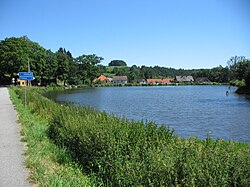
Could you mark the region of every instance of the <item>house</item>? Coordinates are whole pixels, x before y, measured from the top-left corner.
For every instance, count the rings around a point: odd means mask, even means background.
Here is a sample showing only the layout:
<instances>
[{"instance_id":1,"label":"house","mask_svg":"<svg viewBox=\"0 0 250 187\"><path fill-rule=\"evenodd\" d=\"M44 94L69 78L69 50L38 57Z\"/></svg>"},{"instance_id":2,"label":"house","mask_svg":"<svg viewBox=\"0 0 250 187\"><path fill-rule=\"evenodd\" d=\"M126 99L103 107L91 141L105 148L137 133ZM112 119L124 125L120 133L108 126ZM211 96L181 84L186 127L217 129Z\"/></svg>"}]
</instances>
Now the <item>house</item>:
<instances>
[{"instance_id":1,"label":"house","mask_svg":"<svg viewBox=\"0 0 250 187\"><path fill-rule=\"evenodd\" d=\"M107 77L103 75L100 75L99 77L93 80L93 83L97 83L95 82L100 81L102 83L106 83L107 84L112 82L112 78Z\"/></svg>"},{"instance_id":2,"label":"house","mask_svg":"<svg viewBox=\"0 0 250 187\"><path fill-rule=\"evenodd\" d=\"M113 79L109 77L107 77L106 81L110 83L111 83Z\"/></svg>"},{"instance_id":3,"label":"house","mask_svg":"<svg viewBox=\"0 0 250 187\"><path fill-rule=\"evenodd\" d=\"M19 85L22 86L26 86L26 80L19 80L18 78Z\"/></svg>"},{"instance_id":4,"label":"house","mask_svg":"<svg viewBox=\"0 0 250 187\"><path fill-rule=\"evenodd\" d=\"M198 83L211 83L211 81L206 77L197 77L195 81Z\"/></svg>"},{"instance_id":5,"label":"house","mask_svg":"<svg viewBox=\"0 0 250 187\"><path fill-rule=\"evenodd\" d=\"M194 82L194 78L191 76L176 76L175 81L179 83L187 83Z\"/></svg>"},{"instance_id":6,"label":"house","mask_svg":"<svg viewBox=\"0 0 250 187\"><path fill-rule=\"evenodd\" d=\"M115 84L127 84L128 80L127 76L114 76L112 79L112 83Z\"/></svg>"},{"instance_id":7,"label":"house","mask_svg":"<svg viewBox=\"0 0 250 187\"><path fill-rule=\"evenodd\" d=\"M108 78L106 76L102 75L100 75L97 79L101 81L104 81Z\"/></svg>"},{"instance_id":8,"label":"house","mask_svg":"<svg viewBox=\"0 0 250 187\"><path fill-rule=\"evenodd\" d=\"M138 84L142 85L143 84L147 84L147 81L144 79L138 79L133 81L134 84Z\"/></svg>"},{"instance_id":9,"label":"house","mask_svg":"<svg viewBox=\"0 0 250 187\"><path fill-rule=\"evenodd\" d=\"M150 84L172 84L172 83L174 79L170 78L160 78L156 79L147 79L147 83Z\"/></svg>"}]
</instances>

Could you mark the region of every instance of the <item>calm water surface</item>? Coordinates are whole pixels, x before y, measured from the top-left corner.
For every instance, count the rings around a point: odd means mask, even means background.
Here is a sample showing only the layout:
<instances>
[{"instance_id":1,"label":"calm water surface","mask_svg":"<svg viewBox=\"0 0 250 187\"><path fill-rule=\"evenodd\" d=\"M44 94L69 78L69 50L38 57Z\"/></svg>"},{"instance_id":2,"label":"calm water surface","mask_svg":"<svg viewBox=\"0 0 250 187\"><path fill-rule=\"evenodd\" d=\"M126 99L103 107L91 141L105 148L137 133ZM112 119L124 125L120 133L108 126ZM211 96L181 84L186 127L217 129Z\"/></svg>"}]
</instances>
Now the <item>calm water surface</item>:
<instances>
[{"instance_id":1,"label":"calm water surface","mask_svg":"<svg viewBox=\"0 0 250 187\"><path fill-rule=\"evenodd\" d=\"M48 96L59 102L72 102L79 105L86 105L112 113L118 116L125 116L131 119L142 120L152 120L159 124L164 124L175 129L175 134L186 138L194 135L200 139L205 139L210 131L211 135L214 139L221 138L228 140L235 140L250 143L250 100L244 96L240 96L234 93L236 88L231 87L229 96L225 96L229 86L169 86L167 87L106 87L83 89L73 90L69 90L62 92L53 92Z\"/></svg>"}]
</instances>

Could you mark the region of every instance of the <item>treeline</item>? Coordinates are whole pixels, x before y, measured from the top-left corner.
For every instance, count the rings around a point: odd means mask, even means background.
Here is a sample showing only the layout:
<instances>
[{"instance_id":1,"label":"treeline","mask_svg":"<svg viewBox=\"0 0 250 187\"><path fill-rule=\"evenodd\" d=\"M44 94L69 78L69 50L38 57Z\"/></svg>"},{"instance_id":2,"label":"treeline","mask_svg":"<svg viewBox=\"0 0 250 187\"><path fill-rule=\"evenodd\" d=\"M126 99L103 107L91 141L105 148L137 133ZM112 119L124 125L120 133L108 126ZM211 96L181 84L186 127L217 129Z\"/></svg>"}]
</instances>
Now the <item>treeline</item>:
<instances>
[{"instance_id":1,"label":"treeline","mask_svg":"<svg viewBox=\"0 0 250 187\"><path fill-rule=\"evenodd\" d=\"M37 43L30 40L25 36L18 38L13 37L0 41L0 84L11 84L13 77L16 81L18 77L17 72L28 71L28 69L34 73L35 77L33 84L46 85L52 83L58 84L58 83L66 85L67 84L90 84L95 77L99 74L99 69L100 69L97 65L104 59L94 54L88 55L83 54L76 58L73 57L70 51L66 50L65 48L61 48L55 53L50 50L44 48Z\"/></svg>"},{"instance_id":2,"label":"treeline","mask_svg":"<svg viewBox=\"0 0 250 187\"><path fill-rule=\"evenodd\" d=\"M224 83L235 82L235 80L239 80L244 82L243 84L249 85L250 79L249 81L250 71L250 60L246 59L242 57L235 56L230 58L227 62L228 66L224 67L220 66L209 69L193 69L189 70L183 69L177 69L164 67L154 66L155 67L139 66L134 65L131 67L114 67L111 72L108 67L102 66L101 73L109 75L109 74L120 75L127 75L129 82L132 82L139 79L159 78L170 77L174 78L176 76L187 76L191 75L195 79L199 77L204 77L208 78L211 82Z\"/></svg>"},{"instance_id":3,"label":"treeline","mask_svg":"<svg viewBox=\"0 0 250 187\"><path fill-rule=\"evenodd\" d=\"M135 81L139 79L160 78L168 77L175 78L175 76L187 76L191 75L192 76L196 79L198 77L207 77L210 81L215 82L224 83L229 82L229 68L220 66L210 69L193 69L189 70L183 69L177 69L164 67L154 66L155 67L139 66L134 65L131 67L116 67L111 71L105 67L102 67L102 73L105 74L109 75L109 73L116 75L126 75L128 78L129 82L131 82Z\"/></svg>"},{"instance_id":4,"label":"treeline","mask_svg":"<svg viewBox=\"0 0 250 187\"><path fill-rule=\"evenodd\" d=\"M18 38L13 37L0 41L0 84L11 84L13 77L16 81L18 77L17 73L19 72L28 70L28 63L30 66L30 70L34 73L35 77L34 84L47 85L52 83L59 84L68 84L72 85L87 84L92 84L92 81L101 74L105 74L107 76L124 75L128 77L128 81L131 83L139 79L157 78L181 76L186 76L191 75L195 78L200 77L207 77L210 81L222 83L235 82L235 80L239 80L242 86L250 87L250 61L244 57L240 56L231 57L228 61L228 65L225 67L220 66L210 69L194 69L188 70L163 67L156 66L152 67L134 65L130 67L126 67L127 63L122 60L113 60L109 63L109 67L99 64L105 59L94 54L88 55L84 54L74 58L69 50L61 48L55 53L48 49L44 48L37 43L30 40L25 36ZM117 67L110 68L110 66L115 66Z\"/></svg>"}]
</instances>

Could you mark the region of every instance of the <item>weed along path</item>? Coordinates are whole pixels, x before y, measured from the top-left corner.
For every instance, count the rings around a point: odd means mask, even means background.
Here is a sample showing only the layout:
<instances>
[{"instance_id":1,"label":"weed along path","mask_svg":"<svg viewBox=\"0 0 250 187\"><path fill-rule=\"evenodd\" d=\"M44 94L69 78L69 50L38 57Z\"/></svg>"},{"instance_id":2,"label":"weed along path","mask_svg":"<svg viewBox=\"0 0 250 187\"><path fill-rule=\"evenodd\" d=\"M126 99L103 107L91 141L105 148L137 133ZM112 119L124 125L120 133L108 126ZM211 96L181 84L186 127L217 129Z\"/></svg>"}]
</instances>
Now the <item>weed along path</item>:
<instances>
[{"instance_id":1,"label":"weed along path","mask_svg":"<svg viewBox=\"0 0 250 187\"><path fill-rule=\"evenodd\" d=\"M23 157L24 152L23 145L20 141L20 128L18 123L17 125L17 114L10 100L8 90L4 87L0 87L0 187L27 187L32 185L27 181L28 173L24 164L24 155Z\"/></svg>"}]
</instances>

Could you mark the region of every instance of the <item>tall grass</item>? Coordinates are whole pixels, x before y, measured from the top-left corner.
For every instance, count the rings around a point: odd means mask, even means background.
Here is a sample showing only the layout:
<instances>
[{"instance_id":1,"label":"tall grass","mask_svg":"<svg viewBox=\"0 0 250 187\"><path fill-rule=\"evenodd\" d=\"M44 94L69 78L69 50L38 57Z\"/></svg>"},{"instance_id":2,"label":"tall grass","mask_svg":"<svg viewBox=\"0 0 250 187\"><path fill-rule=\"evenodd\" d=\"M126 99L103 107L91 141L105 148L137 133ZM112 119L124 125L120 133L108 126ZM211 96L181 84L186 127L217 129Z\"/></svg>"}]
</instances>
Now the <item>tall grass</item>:
<instances>
[{"instance_id":1,"label":"tall grass","mask_svg":"<svg viewBox=\"0 0 250 187\"><path fill-rule=\"evenodd\" d=\"M250 148L247 144L221 140L213 140L209 137L205 140L196 140L195 138L185 139L181 139L174 135L172 131L165 126L159 126L153 122L134 121L130 121L125 118L121 119L95 110L91 108L84 107L62 106L46 98L35 92L30 92L28 99L28 106L34 114L38 114L49 120L49 127L47 131L48 135L55 144L66 149L71 154L72 158L84 168L89 173L94 173L102 182L106 186L250 186ZM22 91L16 89L16 93L23 97Z\"/></svg>"},{"instance_id":2,"label":"tall grass","mask_svg":"<svg viewBox=\"0 0 250 187\"><path fill-rule=\"evenodd\" d=\"M30 173L29 180L30 182L36 184L33 186L69 187L73 187L86 186L86 187L97 186L92 183L98 183L94 176L89 177L83 172L82 167L73 160L70 155L68 151L64 148L56 146L48 137L48 120L44 116L41 110L41 114L35 113L31 113L30 109L33 103L30 100L28 107L25 108L23 102L23 92L20 90L15 90L15 92L13 88L9 90L12 102L13 102L18 113L19 123L21 123L21 129L22 141L26 142L26 149L25 153L26 157L26 165L29 169Z\"/></svg>"}]
</instances>

